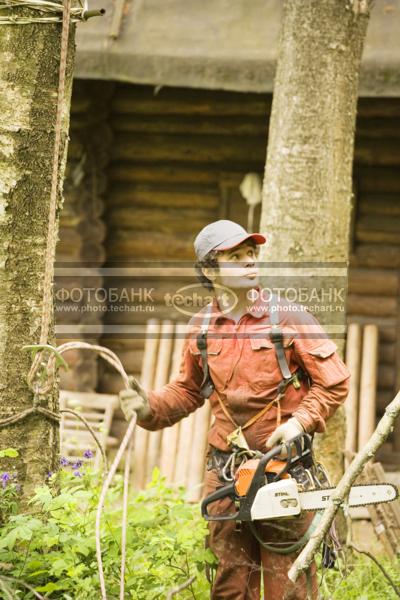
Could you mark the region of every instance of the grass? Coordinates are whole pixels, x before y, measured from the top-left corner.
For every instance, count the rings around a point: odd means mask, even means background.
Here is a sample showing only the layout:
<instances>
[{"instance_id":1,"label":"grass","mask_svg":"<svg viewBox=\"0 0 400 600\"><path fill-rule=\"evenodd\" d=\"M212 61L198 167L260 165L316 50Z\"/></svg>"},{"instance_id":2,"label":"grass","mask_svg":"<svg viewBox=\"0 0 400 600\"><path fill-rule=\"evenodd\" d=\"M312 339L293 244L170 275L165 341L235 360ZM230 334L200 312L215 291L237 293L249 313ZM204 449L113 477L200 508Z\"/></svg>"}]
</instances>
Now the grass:
<instances>
[{"instance_id":1,"label":"grass","mask_svg":"<svg viewBox=\"0 0 400 600\"><path fill-rule=\"evenodd\" d=\"M359 555L352 557L350 554L345 565L340 561L341 565L340 570L336 568L331 570L320 571L320 589L321 599L326 600L395 600L399 598L377 565L368 557ZM400 558L393 561L380 557L377 557L380 563L390 576L396 585L400 588Z\"/></svg>"}]
</instances>

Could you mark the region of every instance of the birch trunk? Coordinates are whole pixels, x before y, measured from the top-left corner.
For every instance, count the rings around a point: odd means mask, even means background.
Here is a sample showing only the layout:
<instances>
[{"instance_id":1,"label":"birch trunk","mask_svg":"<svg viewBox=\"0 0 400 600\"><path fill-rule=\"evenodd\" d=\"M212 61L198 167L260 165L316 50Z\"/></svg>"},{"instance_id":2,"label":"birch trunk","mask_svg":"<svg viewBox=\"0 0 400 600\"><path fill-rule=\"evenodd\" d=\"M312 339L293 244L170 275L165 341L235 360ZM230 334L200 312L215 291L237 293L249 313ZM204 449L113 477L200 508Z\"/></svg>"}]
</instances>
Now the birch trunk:
<instances>
[{"instance_id":1,"label":"birch trunk","mask_svg":"<svg viewBox=\"0 0 400 600\"><path fill-rule=\"evenodd\" d=\"M284 11L272 108L263 193L261 229L269 239L263 258L268 261L285 262L298 286L327 290L335 281L335 277L318 277L318 267L327 263L343 263L345 275L348 262L352 195L352 166L359 68L368 19L368 3L331 0L285 0ZM344 446L344 418L341 410L330 421L320 449L324 462L336 482L342 470L342 450ZM330 333L345 328L344 305L341 312L314 314ZM299 270L295 264L300 262L310 262L315 265L302 272L303 277L298 280ZM346 292L346 276L335 283ZM339 349L343 353L343 339L336 339Z\"/></svg>"},{"instance_id":2,"label":"birch trunk","mask_svg":"<svg viewBox=\"0 0 400 600\"><path fill-rule=\"evenodd\" d=\"M2 25L0 29L0 295L0 419L13 415L32 406L32 395L25 380L31 363L31 356L21 350L23 345L37 343L40 337L41 309L43 293L44 262L47 234L59 70L61 35L61 24L36 23L24 25ZM26 494L37 484L43 483L48 473L57 466L59 453L58 425L41 416L30 416L24 421L0 429L0 448L14 447L19 451L19 458L8 461L2 460L0 470L7 471L16 466L19 480ZM62 149L60 155L59 189L62 189L67 147L74 44L74 30L71 26L63 119ZM58 401L55 394L41 403L52 410L57 410ZM62 195L58 193L58 216L62 205ZM24 9L24 16L31 14L28 9Z\"/></svg>"}]
</instances>

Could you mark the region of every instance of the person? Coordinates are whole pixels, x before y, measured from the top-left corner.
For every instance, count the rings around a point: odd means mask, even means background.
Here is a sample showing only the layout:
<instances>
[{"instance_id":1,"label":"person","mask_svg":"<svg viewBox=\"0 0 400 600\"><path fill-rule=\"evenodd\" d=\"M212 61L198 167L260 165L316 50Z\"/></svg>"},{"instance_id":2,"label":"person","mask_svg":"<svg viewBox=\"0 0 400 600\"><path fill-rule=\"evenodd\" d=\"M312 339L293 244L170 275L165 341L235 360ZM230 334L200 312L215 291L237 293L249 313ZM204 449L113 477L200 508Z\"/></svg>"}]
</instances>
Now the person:
<instances>
[{"instance_id":1,"label":"person","mask_svg":"<svg viewBox=\"0 0 400 600\"><path fill-rule=\"evenodd\" d=\"M179 376L160 389L147 392L141 388L120 392L121 406L127 420L136 412L139 424L146 429L155 430L172 425L202 405L208 395L214 420L208 435L209 450L204 489L205 496L224 484L221 471L232 451L232 433L251 449L265 452L276 444L287 441L303 432L324 432L327 421L347 396L349 372L336 351L336 347L313 316L299 305L290 303L281 298L265 298L260 285L257 258L260 245L267 241L260 233L249 233L238 224L227 220L219 220L208 225L199 232L194 243L197 258L196 269L201 283L213 293L213 301L191 319L184 347ZM260 544L246 524L238 532L234 521L214 521L209 523L209 546L219 560L210 597L215 600L253 600L260 598L262 572L264 585L264 598L271 600L300 600L307 597L307 581L305 575L294 585L287 579L287 572L298 553L294 551L287 554L276 553ZM306 513L285 522L265 522L258 526L261 538L278 546L292 546L308 529L313 514ZM282 366L271 334L273 310L279 312L279 326L282 332L282 351L291 376L282 390ZM217 515L232 512L232 500L225 498L210 505L210 512ZM318 594L314 564L311 576L313 595ZM206 328L206 351L200 342ZM233 296L234 302L226 301Z\"/></svg>"}]
</instances>

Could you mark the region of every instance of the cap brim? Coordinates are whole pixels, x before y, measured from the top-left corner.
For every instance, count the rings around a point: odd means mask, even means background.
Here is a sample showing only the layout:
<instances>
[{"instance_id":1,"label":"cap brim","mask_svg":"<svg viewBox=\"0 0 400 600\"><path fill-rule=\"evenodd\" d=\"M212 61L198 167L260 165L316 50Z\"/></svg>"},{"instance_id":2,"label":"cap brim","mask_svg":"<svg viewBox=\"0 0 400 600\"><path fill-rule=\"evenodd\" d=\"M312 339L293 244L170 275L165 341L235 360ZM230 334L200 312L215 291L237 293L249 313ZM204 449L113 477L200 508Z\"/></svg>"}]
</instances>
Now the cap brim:
<instances>
[{"instance_id":1,"label":"cap brim","mask_svg":"<svg viewBox=\"0 0 400 600\"><path fill-rule=\"evenodd\" d=\"M214 250L223 251L231 249L241 244L245 241L252 239L257 245L261 245L267 242L266 237L259 233L254 233L252 234L239 234L234 236L215 247L214 246Z\"/></svg>"}]
</instances>

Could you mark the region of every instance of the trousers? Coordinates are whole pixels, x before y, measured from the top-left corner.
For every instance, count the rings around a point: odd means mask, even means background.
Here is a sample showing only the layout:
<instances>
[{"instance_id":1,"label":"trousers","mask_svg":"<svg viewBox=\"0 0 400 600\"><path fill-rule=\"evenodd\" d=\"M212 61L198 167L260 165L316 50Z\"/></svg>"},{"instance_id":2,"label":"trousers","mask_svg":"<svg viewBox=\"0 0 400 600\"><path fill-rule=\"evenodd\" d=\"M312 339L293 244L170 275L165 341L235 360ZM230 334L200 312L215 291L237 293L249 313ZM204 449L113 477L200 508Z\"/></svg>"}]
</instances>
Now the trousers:
<instances>
[{"instance_id":1,"label":"trousers","mask_svg":"<svg viewBox=\"0 0 400 600\"><path fill-rule=\"evenodd\" d=\"M283 555L268 551L256 540L247 523L242 523L240 531L236 531L235 521L209 521L209 533L207 544L217 557L218 564L212 587L211 600L261 600L261 577L264 585L264 600L307 600L307 578L304 573L294 585L287 577L287 572L300 551L291 554ZM260 537L264 542L282 545L295 543L305 532L313 519L313 513L305 513L295 518L257 523L257 530ZM213 515L232 513L236 510L231 499L225 498L210 505L209 512ZM215 470L209 470L206 475L204 494L208 495L222 485ZM318 591L315 562L310 567L308 584L311 588L311 598L317 598Z\"/></svg>"}]
</instances>

